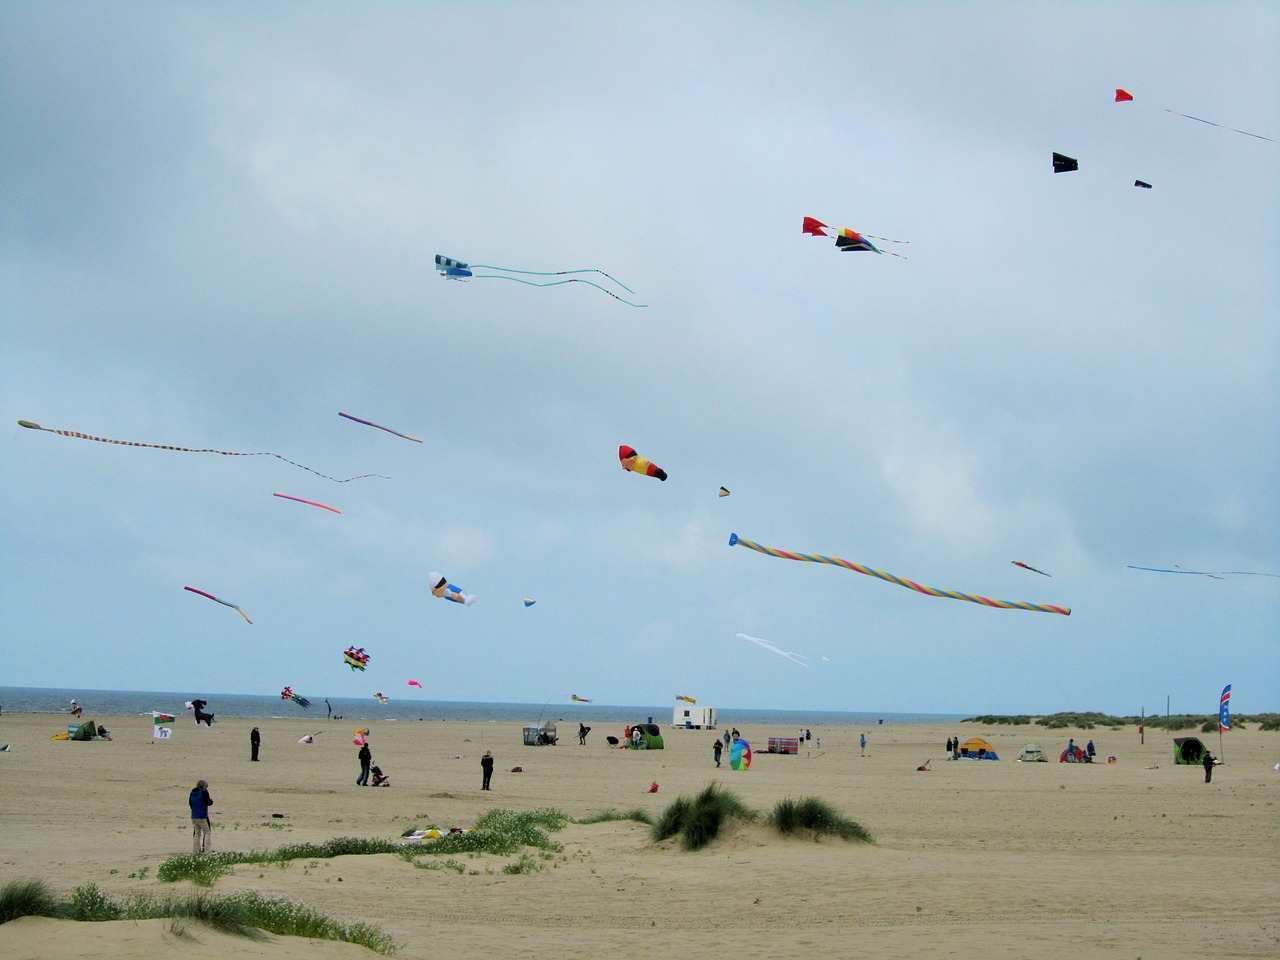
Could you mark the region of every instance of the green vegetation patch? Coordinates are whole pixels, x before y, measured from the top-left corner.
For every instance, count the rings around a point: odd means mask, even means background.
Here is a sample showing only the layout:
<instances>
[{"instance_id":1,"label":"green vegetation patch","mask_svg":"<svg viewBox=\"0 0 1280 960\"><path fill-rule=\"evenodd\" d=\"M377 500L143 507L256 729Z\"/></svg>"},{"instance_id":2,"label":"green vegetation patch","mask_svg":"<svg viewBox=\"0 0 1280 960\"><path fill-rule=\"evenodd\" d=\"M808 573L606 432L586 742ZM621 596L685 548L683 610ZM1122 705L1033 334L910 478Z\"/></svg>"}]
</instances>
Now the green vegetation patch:
<instances>
[{"instance_id":1,"label":"green vegetation patch","mask_svg":"<svg viewBox=\"0 0 1280 960\"><path fill-rule=\"evenodd\" d=\"M816 840L824 836L834 836L850 841L873 842L869 831L858 823L842 815L823 799L810 797L797 799L785 798L777 803L768 818L769 823L782 834L808 833Z\"/></svg>"},{"instance_id":2,"label":"green vegetation patch","mask_svg":"<svg viewBox=\"0 0 1280 960\"><path fill-rule=\"evenodd\" d=\"M92 883L76 888L69 899L59 899L40 880L15 880L0 888L0 923L26 916L40 916L74 921L139 920L168 919L198 922L219 931L257 940L265 939L267 934L354 943L386 956L395 954L396 946L392 938L377 927L363 923L344 924L288 898L265 897L252 890L216 898L202 893L156 899L142 895L135 895L123 901L113 900Z\"/></svg>"}]
</instances>

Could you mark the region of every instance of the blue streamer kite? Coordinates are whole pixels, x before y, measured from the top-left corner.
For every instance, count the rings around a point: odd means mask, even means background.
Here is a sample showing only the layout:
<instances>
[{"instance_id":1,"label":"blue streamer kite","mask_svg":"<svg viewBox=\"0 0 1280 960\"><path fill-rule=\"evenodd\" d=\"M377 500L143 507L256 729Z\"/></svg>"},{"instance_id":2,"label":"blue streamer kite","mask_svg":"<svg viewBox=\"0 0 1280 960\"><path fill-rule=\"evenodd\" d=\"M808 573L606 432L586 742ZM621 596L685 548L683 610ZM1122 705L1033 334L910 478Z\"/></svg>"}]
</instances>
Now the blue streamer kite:
<instances>
[{"instance_id":1,"label":"blue streamer kite","mask_svg":"<svg viewBox=\"0 0 1280 960\"><path fill-rule=\"evenodd\" d=\"M604 271L592 268L557 271L534 271L479 264L470 264L437 254L435 258L436 269L443 278L462 281L470 279L501 279L537 287L546 287L574 283L583 283L598 289L622 303L634 307L646 307L647 304L637 303L624 298L598 283L570 275L579 274L598 274L633 296L634 291ZM562 277L566 278L542 282L522 279L507 274L540 277ZM496 273L478 274L474 270L490 270Z\"/></svg>"}]
</instances>

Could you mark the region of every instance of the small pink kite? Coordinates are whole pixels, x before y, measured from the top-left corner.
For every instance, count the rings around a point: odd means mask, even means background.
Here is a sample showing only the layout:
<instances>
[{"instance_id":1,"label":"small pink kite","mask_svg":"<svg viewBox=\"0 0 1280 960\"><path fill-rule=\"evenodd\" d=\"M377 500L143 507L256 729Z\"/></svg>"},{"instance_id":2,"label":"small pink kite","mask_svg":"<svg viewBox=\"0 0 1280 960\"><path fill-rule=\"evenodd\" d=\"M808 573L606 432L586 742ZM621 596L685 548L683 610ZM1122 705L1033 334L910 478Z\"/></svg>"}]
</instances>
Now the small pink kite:
<instances>
[{"instance_id":1,"label":"small pink kite","mask_svg":"<svg viewBox=\"0 0 1280 960\"><path fill-rule=\"evenodd\" d=\"M418 681L413 679L409 679L407 685L412 686L418 687L418 688L422 689L422 684Z\"/></svg>"},{"instance_id":2,"label":"small pink kite","mask_svg":"<svg viewBox=\"0 0 1280 960\"><path fill-rule=\"evenodd\" d=\"M321 503L292 496L280 493L273 493L273 496L320 508L340 515L342 511L332 507Z\"/></svg>"}]
</instances>

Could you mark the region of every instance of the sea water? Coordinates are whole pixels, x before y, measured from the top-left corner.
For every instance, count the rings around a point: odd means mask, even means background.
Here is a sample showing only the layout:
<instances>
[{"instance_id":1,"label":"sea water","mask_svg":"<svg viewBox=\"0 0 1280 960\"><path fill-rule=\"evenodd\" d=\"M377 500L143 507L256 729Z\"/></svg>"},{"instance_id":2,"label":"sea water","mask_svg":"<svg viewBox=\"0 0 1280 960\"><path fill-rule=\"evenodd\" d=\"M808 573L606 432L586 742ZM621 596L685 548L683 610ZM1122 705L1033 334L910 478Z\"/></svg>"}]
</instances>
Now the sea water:
<instances>
[{"instance_id":1,"label":"sea water","mask_svg":"<svg viewBox=\"0 0 1280 960\"><path fill-rule=\"evenodd\" d=\"M196 697L208 701L205 710L220 716L253 719L294 718L329 718L361 722L382 720L491 722L533 724L545 721L628 724L642 722L669 725L673 705L611 705L549 701L545 703L497 703L429 700L408 694L381 703L375 699L308 696L307 691L297 691L312 701L309 709L274 696L207 693L203 692L121 691L0 686L0 709L5 713L66 714L73 697L84 710L83 718L117 715L149 715L153 710L183 717L186 702ZM835 725L862 727L897 724L944 724L964 720L964 714L947 714L782 710L716 707L718 726L773 724L785 730Z\"/></svg>"}]
</instances>

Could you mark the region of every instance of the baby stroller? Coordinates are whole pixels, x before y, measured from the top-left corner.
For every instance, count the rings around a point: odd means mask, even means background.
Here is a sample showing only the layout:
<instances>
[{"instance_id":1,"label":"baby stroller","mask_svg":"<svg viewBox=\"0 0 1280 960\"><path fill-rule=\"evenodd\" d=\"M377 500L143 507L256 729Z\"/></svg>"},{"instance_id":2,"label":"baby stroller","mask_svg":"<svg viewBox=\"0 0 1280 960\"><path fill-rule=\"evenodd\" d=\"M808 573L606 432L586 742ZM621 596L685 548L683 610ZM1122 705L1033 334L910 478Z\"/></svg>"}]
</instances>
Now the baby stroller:
<instances>
[{"instance_id":1,"label":"baby stroller","mask_svg":"<svg viewBox=\"0 0 1280 960\"><path fill-rule=\"evenodd\" d=\"M382 771L379 766L374 765L369 769L373 776L372 785L376 787L381 786L390 786L389 776L385 775Z\"/></svg>"}]
</instances>

